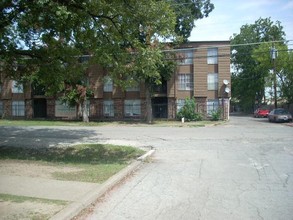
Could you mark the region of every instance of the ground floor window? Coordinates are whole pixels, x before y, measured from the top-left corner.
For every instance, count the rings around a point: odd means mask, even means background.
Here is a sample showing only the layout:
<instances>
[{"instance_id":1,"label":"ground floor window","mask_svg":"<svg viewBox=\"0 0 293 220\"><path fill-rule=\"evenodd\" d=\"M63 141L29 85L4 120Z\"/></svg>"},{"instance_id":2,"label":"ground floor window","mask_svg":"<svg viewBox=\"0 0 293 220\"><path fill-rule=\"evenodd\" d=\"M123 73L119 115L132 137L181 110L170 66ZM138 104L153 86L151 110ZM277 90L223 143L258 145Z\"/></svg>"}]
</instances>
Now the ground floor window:
<instances>
[{"instance_id":1,"label":"ground floor window","mask_svg":"<svg viewBox=\"0 0 293 220\"><path fill-rule=\"evenodd\" d=\"M0 116L4 115L3 114L3 103L4 102L0 101Z\"/></svg>"},{"instance_id":2,"label":"ground floor window","mask_svg":"<svg viewBox=\"0 0 293 220\"><path fill-rule=\"evenodd\" d=\"M76 107L70 107L64 103L60 101L56 101L55 104L55 116L58 117L76 117Z\"/></svg>"},{"instance_id":3,"label":"ground floor window","mask_svg":"<svg viewBox=\"0 0 293 220\"><path fill-rule=\"evenodd\" d=\"M210 115L213 113L211 112L217 111L219 107L219 100L217 99L209 99L207 102L207 114Z\"/></svg>"},{"instance_id":4,"label":"ground floor window","mask_svg":"<svg viewBox=\"0 0 293 220\"><path fill-rule=\"evenodd\" d=\"M176 106L177 104L177 114L185 104L185 99L177 99Z\"/></svg>"},{"instance_id":5,"label":"ground floor window","mask_svg":"<svg viewBox=\"0 0 293 220\"><path fill-rule=\"evenodd\" d=\"M141 114L141 101L139 100L125 100L124 103L124 115L127 116L140 116Z\"/></svg>"},{"instance_id":6,"label":"ground floor window","mask_svg":"<svg viewBox=\"0 0 293 220\"><path fill-rule=\"evenodd\" d=\"M12 116L25 116L25 102L23 101L12 101Z\"/></svg>"},{"instance_id":7,"label":"ground floor window","mask_svg":"<svg viewBox=\"0 0 293 220\"><path fill-rule=\"evenodd\" d=\"M107 117L113 117L114 115L114 104L113 100L105 100L107 101L103 101L103 115Z\"/></svg>"}]
</instances>

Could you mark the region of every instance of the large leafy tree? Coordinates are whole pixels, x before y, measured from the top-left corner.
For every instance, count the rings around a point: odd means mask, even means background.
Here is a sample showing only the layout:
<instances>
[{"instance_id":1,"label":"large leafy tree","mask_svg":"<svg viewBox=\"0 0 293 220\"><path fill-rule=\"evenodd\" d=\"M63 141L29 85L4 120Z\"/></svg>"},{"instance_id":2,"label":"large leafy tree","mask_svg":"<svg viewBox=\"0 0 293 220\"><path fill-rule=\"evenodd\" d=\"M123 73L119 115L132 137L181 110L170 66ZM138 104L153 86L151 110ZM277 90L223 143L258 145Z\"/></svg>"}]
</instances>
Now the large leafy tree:
<instances>
[{"instance_id":1,"label":"large leafy tree","mask_svg":"<svg viewBox=\"0 0 293 220\"><path fill-rule=\"evenodd\" d=\"M151 85L160 83L163 77L163 69L167 69L172 73L172 64L165 59L166 54L162 53L160 41L168 40L177 41L179 34L183 39L187 39L194 24L194 20L208 15L214 6L207 0L166 1L146 0L129 0L125 1L115 0L107 1L43 0L28 1L24 0L12 1L1 1L0 28L0 43L1 69L7 76L17 79L35 80L40 84L45 86L48 94L56 94L62 92L70 103L75 102L81 105L85 112L85 104L89 93L85 78L85 70L94 62L107 67L114 81L123 86L126 78L133 77L146 83L146 94L149 94L147 100L151 97ZM91 58L88 62L80 62L84 54ZM183 11L175 11L180 5ZM89 121L85 114L84 121Z\"/></svg>"},{"instance_id":2,"label":"large leafy tree","mask_svg":"<svg viewBox=\"0 0 293 220\"><path fill-rule=\"evenodd\" d=\"M238 100L242 108L247 111L252 111L256 102L260 105L265 95L266 78L268 79L269 70L259 65L259 62L255 56L253 56L254 51L259 47L260 43L264 42L279 41L285 41L285 34L279 21L274 22L269 18L260 18L253 24L248 24L241 26L239 34L234 34L231 39L232 48L232 56L231 61L233 65L232 80L232 91L234 98ZM268 49L267 53L268 57L270 52Z\"/></svg>"},{"instance_id":3,"label":"large leafy tree","mask_svg":"<svg viewBox=\"0 0 293 220\"><path fill-rule=\"evenodd\" d=\"M278 51L277 54L278 54L275 60L273 60L269 52L272 48L272 45L263 42L260 46L253 51L253 57L258 63L258 69L262 71L266 76L264 79L266 88L272 88L270 96L275 98L274 89L276 83L277 94L277 98L281 99L282 102L293 103L293 87L292 89L293 81L293 54L291 50L289 50L287 45L283 43L274 43L274 48Z\"/></svg>"}]
</instances>

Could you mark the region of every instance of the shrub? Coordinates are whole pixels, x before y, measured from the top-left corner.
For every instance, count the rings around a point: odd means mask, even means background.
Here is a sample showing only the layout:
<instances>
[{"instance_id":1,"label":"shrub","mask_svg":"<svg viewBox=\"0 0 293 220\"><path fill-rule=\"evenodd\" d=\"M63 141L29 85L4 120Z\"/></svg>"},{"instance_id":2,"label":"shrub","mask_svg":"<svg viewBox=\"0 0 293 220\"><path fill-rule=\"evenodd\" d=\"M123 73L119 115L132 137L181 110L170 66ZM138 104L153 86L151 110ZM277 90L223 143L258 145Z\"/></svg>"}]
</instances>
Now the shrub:
<instances>
[{"instance_id":1,"label":"shrub","mask_svg":"<svg viewBox=\"0 0 293 220\"><path fill-rule=\"evenodd\" d=\"M222 110L220 108L216 109L218 110L212 111L211 115L212 117L212 121L216 121L220 120L222 114Z\"/></svg>"},{"instance_id":2,"label":"shrub","mask_svg":"<svg viewBox=\"0 0 293 220\"><path fill-rule=\"evenodd\" d=\"M181 118L185 118L186 121L198 121L202 120L202 116L197 112L195 110L196 105L195 100L194 98L190 99L191 98L187 98L184 105L177 114L177 119L181 120Z\"/></svg>"}]
</instances>

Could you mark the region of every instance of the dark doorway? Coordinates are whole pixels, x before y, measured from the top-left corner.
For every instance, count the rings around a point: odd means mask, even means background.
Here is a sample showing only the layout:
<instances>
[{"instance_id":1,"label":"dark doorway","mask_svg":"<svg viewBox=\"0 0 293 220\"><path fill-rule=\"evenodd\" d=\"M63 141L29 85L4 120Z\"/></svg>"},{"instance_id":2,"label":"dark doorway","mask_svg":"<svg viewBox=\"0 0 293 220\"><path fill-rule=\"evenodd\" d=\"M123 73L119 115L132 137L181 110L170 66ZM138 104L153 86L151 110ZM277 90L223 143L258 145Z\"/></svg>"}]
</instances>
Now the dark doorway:
<instances>
[{"instance_id":1,"label":"dark doorway","mask_svg":"<svg viewBox=\"0 0 293 220\"><path fill-rule=\"evenodd\" d=\"M155 97L157 98L152 98L152 105L153 117L156 118L167 118L168 116L168 101L167 97Z\"/></svg>"},{"instance_id":2,"label":"dark doorway","mask_svg":"<svg viewBox=\"0 0 293 220\"><path fill-rule=\"evenodd\" d=\"M34 99L34 117L37 118L43 118L47 117L47 100L45 99Z\"/></svg>"}]
</instances>

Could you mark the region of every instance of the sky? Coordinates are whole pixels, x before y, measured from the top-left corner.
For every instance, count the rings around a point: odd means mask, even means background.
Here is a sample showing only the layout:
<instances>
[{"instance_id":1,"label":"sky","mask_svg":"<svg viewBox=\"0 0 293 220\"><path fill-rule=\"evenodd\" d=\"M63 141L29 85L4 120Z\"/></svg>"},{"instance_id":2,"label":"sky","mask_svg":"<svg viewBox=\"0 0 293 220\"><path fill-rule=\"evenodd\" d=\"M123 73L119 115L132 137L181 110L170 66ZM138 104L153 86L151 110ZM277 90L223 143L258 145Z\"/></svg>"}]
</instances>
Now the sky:
<instances>
[{"instance_id":1,"label":"sky","mask_svg":"<svg viewBox=\"0 0 293 220\"><path fill-rule=\"evenodd\" d=\"M286 40L292 40L289 44L293 44L293 4L293 0L210 0L215 6L214 10L210 13L208 17L195 21L196 26L193 30L189 39L191 41L206 41L229 40L233 33L239 34L241 26L247 24L252 24L261 17L262 18L269 18L270 16L272 22L280 21L286 34Z\"/></svg>"}]
</instances>

